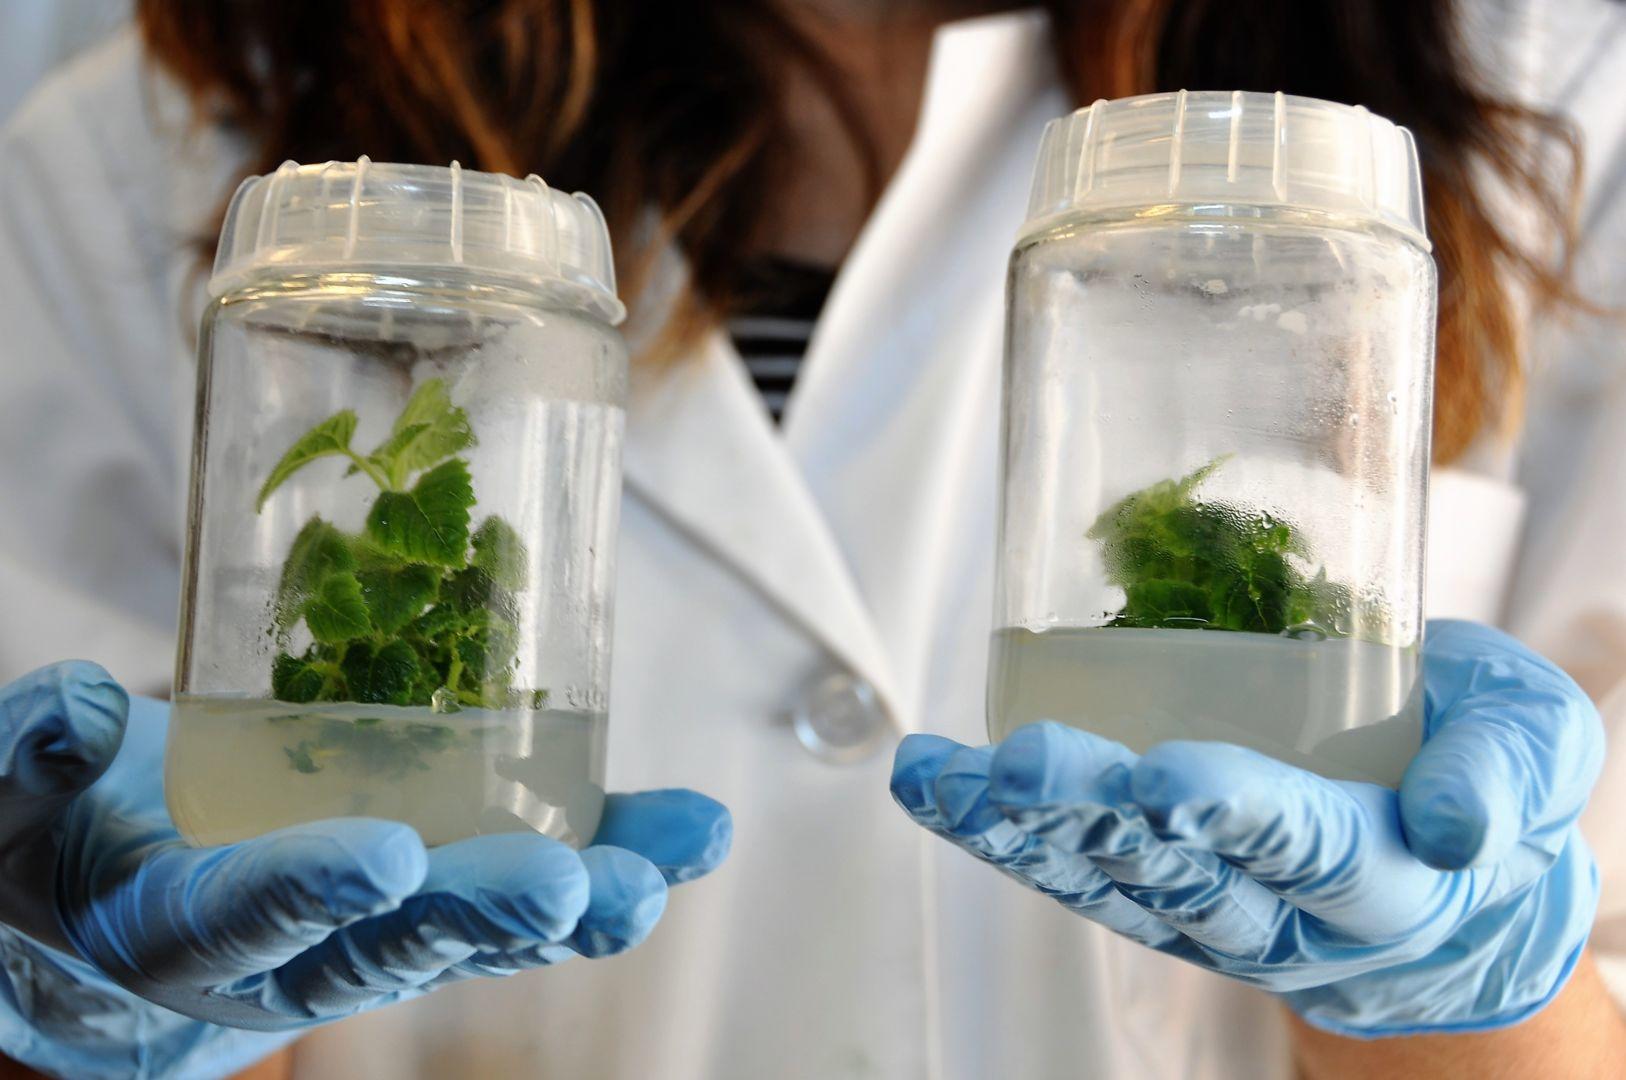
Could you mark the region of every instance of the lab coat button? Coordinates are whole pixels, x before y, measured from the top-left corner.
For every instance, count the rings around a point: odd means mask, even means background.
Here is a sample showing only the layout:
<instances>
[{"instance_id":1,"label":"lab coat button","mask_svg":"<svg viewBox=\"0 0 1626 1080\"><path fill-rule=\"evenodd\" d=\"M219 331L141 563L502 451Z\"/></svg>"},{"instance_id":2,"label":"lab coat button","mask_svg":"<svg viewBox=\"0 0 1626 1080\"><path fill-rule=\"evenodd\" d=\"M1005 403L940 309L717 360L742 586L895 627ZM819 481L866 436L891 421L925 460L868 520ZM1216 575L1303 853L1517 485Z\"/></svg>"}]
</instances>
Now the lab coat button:
<instances>
[{"instance_id":1,"label":"lab coat button","mask_svg":"<svg viewBox=\"0 0 1626 1080\"><path fill-rule=\"evenodd\" d=\"M797 738L809 753L832 764L850 764L868 757L878 745L887 726L884 708L873 686L868 682L843 671L833 671L811 680L791 709L791 722Z\"/></svg>"}]
</instances>

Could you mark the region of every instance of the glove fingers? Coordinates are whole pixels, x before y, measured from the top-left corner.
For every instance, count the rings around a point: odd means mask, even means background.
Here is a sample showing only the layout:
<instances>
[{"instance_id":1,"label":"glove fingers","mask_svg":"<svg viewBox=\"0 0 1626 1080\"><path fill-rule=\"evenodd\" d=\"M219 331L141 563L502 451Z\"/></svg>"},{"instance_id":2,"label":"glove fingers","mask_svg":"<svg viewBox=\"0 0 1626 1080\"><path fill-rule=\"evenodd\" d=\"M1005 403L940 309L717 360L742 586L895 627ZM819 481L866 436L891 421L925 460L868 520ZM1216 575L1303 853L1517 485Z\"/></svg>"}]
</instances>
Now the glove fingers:
<instances>
[{"instance_id":1,"label":"glove fingers","mask_svg":"<svg viewBox=\"0 0 1626 1080\"><path fill-rule=\"evenodd\" d=\"M59 902L50 868L59 862L58 841L46 826L56 820L74 798L105 772L117 753L124 732L129 702L125 692L98 666L77 660L40 669L0 688L0 920L57 949L67 945L57 915Z\"/></svg>"},{"instance_id":2,"label":"glove fingers","mask_svg":"<svg viewBox=\"0 0 1626 1080\"><path fill-rule=\"evenodd\" d=\"M84 661L68 661L34 671L0 689L0 805L7 807L0 819L0 843L20 835L54 816L65 802L91 784L111 765L121 741L129 705L128 695L102 667Z\"/></svg>"},{"instance_id":3,"label":"glove fingers","mask_svg":"<svg viewBox=\"0 0 1626 1080\"><path fill-rule=\"evenodd\" d=\"M108 834L97 838L103 852L75 878L76 893L64 917L75 947L99 966L132 982L207 988L275 968L355 921L393 909L423 881L426 855L417 834L402 824L366 819L338 819L280 830L239 844L195 850L173 841L155 847L150 837L132 829L127 844ZM75 859L75 851L65 848L64 859Z\"/></svg>"},{"instance_id":4,"label":"glove fingers","mask_svg":"<svg viewBox=\"0 0 1626 1080\"><path fill-rule=\"evenodd\" d=\"M590 879L590 896L587 907L565 944L549 942L529 943L521 947L473 952L431 979L425 986L436 987L479 977L504 977L522 970L553 965L578 955L594 958L610 956L637 945L646 938L663 912L668 887L660 869L639 855L621 849L595 846L580 853Z\"/></svg>"},{"instance_id":5,"label":"glove fingers","mask_svg":"<svg viewBox=\"0 0 1626 1080\"><path fill-rule=\"evenodd\" d=\"M987 798L987 772L994 748L969 748L935 735L910 735L896 752L892 784L893 797L918 824L1031 888L1053 898L1064 907L1144 945L1176 955L1188 955L1192 946L1177 932L1121 895L1111 880L1087 859L1065 854L1016 828L992 807ZM979 834L967 822L992 823Z\"/></svg>"},{"instance_id":6,"label":"glove fingers","mask_svg":"<svg viewBox=\"0 0 1626 1080\"><path fill-rule=\"evenodd\" d=\"M669 884L680 884L708 874L724 861L730 849L733 829L729 811L720 803L696 792L682 789L608 795L593 846L610 846L638 853L658 868Z\"/></svg>"},{"instance_id":7,"label":"glove fingers","mask_svg":"<svg viewBox=\"0 0 1626 1080\"><path fill-rule=\"evenodd\" d=\"M1140 760L1131 777L1132 795L1155 832L1167 840L1211 851L1298 910L1373 944L1408 936L1425 923L1445 925L1454 921L1447 909L1466 910L1474 892L1474 883L1428 869L1411 856L1401 840L1394 793L1373 785L1335 782L1243 748L1221 743L1173 742L1154 747Z\"/></svg>"},{"instance_id":8,"label":"glove fingers","mask_svg":"<svg viewBox=\"0 0 1626 1080\"><path fill-rule=\"evenodd\" d=\"M1087 859L1111 880L1119 893L1195 943L1237 959L1258 958L1270 953L1291 913L1285 904L1212 853L1167 843L1155 834L1133 802L1129 784L1137 756L1119 744L1057 723L1029 725L1010 736L994 754L991 788L997 808L1019 828L1055 848Z\"/></svg>"},{"instance_id":9,"label":"glove fingers","mask_svg":"<svg viewBox=\"0 0 1626 1080\"><path fill-rule=\"evenodd\" d=\"M1012 854L1028 842L1028 838L996 814L991 817L981 809L962 810L952 804L939 803L938 787L942 773L956 756L971 749L950 739L928 734L912 734L903 739L895 752L890 788L894 800L920 826L981 858L990 859ZM978 817L986 828L978 828Z\"/></svg>"},{"instance_id":10,"label":"glove fingers","mask_svg":"<svg viewBox=\"0 0 1626 1080\"><path fill-rule=\"evenodd\" d=\"M612 956L638 945L649 935L665 910L668 888L661 869L640 854L622 848L596 845L581 851L581 858L590 878L590 896L587 906L568 942L571 948L579 954L591 958Z\"/></svg>"},{"instance_id":11,"label":"glove fingers","mask_svg":"<svg viewBox=\"0 0 1626 1080\"><path fill-rule=\"evenodd\" d=\"M1431 624L1424 648L1424 673L1430 733L1402 780L1399 805L1408 844L1420 860L1442 870L1495 863L1520 842L1537 845L1555 860L1597 776L1603 756L1602 726L1594 705L1566 674L1504 633L1470 623L1446 621Z\"/></svg>"},{"instance_id":12,"label":"glove fingers","mask_svg":"<svg viewBox=\"0 0 1626 1080\"><path fill-rule=\"evenodd\" d=\"M896 748L890 780L890 791L895 802L917 823L933 831L941 831L944 827L938 816L934 788L937 778L951 756L965 747L956 741L933 734L911 734L904 737Z\"/></svg>"},{"instance_id":13,"label":"glove fingers","mask_svg":"<svg viewBox=\"0 0 1626 1080\"><path fill-rule=\"evenodd\" d=\"M347 928L278 969L263 997L264 1007L273 1012L319 1018L344 1016L423 987L457 965L478 954L514 952L568 940L589 905L589 876L576 852L548 838L525 832L475 837L430 851L428 871L421 888L392 911Z\"/></svg>"},{"instance_id":14,"label":"glove fingers","mask_svg":"<svg viewBox=\"0 0 1626 1080\"><path fill-rule=\"evenodd\" d=\"M579 955L566 945L550 944L503 952L472 955L467 959L447 969L424 985L426 991L476 978L505 978L521 971L557 965L569 959L575 958Z\"/></svg>"}]
</instances>

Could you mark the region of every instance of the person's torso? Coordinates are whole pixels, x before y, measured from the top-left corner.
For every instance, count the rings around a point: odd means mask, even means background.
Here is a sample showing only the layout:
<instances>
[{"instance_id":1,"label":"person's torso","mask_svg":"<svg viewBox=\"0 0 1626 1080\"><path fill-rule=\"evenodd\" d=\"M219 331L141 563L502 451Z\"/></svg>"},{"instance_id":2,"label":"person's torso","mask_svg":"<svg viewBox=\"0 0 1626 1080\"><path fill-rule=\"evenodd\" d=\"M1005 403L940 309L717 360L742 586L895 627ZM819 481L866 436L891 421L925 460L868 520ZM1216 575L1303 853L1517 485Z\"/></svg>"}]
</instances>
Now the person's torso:
<instances>
[{"instance_id":1,"label":"person's torso","mask_svg":"<svg viewBox=\"0 0 1626 1080\"><path fill-rule=\"evenodd\" d=\"M1120 940L1007 881L913 827L886 794L891 748L902 731L929 730L972 743L984 741L985 660L992 609L1004 261L1023 209L1041 125L1070 107L1051 68L1043 19L1021 14L954 26L938 42L918 141L842 272L812 342L782 430L775 429L724 336L638 386L629 422L611 698L610 785L619 789L688 785L729 803L738 826L734 855L717 875L676 890L653 939L624 957L460 986L314 1032L298 1045L300 1080L361 1076L696 1077L1258 1077L1287 1072L1278 1012L1266 998ZM1505 481L1441 470L1432 488L1430 612L1495 620L1516 548L1521 496ZM832 761L808 748L824 734L845 738L878 724L874 751L857 761ZM173 400L183 401L194 369L176 357ZM184 407L175 406L176 448L185 443Z\"/></svg>"},{"instance_id":2,"label":"person's torso","mask_svg":"<svg viewBox=\"0 0 1626 1080\"><path fill-rule=\"evenodd\" d=\"M298 1050L299 1076L319 1080L358 1073L430 1076L447 1064L507 1075L693 1078L987 1076L1262 1076L1287 1070L1278 1015L1265 997L1145 951L1065 913L913 827L886 794L891 749L901 731L929 730L970 743L984 742L984 688L992 599L1004 260L1025 206L1033 150L1044 122L1069 108L1047 64L1043 22L1022 16L958 26L940 40L919 141L839 277L798 377L782 431L776 431L724 335L639 389L630 418L612 695L611 782L618 789L681 784L709 792L734 808L738 832L731 860L714 878L676 891L659 933L628 957L450 991L316 1034ZM1432 579L1431 611L1493 620L1517 542L1520 496L1505 482L1445 472L1437 478L1434 550L1456 553ZM874 751L858 762L832 762L807 748L827 722L842 739L869 721L884 729Z\"/></svg>"}]
</instances>

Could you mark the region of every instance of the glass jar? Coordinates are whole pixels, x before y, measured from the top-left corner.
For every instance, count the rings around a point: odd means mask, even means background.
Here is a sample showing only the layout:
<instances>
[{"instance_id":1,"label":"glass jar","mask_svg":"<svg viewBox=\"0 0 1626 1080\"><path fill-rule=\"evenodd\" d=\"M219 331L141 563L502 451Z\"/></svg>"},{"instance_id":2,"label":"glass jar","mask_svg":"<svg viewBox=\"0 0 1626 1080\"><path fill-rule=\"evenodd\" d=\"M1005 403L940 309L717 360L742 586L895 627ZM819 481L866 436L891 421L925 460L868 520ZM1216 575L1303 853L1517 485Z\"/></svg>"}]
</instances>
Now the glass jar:
<instances>
[{"instance_id":1,"label":"glass jar","mask_svg":"<svg viewBox=\"0 0 1626 1080\"><path fill-rule=\"evenodd\" d=\"M293 164L243 183L226 214L201 335L179 655L165 772L166 799L177 827L193 844L222 844L309 819L358 814L404 821L434 845L485 832L532 829L578 846L592 839L602 808L612 588L627 370L607 232L592 200L551 191L541 182L446 168L369 163Z\"/></svg>"},{"instance_id":2,"label":"glass jar","mask_svg":"<svg viewBox=\"0 0 1626 1080\"><path fill-rule=\"evenodd\" d=\"M999 573L988 710L992 737L1044 718L1074 724L1142 751L1163 739L1215 739L1242 744L1329 776L1395 785L1421 739L1419 659L1426 480L1429 460L1436 277L1422 218L1420 173L1410 133L1360 108L1276 94L1180 92L1099 103L1050 125L1042 143L1030 212L1010 262Z\"/></svg>"}]
</instances>

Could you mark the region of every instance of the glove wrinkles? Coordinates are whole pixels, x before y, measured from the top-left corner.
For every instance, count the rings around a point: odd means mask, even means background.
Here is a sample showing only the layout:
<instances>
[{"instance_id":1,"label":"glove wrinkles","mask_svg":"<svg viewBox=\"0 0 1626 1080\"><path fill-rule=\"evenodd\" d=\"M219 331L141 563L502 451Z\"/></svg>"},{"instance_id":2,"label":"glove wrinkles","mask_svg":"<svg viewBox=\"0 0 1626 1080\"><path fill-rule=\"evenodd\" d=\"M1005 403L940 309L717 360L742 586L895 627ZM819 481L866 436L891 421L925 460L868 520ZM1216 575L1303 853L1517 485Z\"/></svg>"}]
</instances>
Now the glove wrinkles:
<instances>
[{"instance_id":1,"label":"glove wrinkles","mask_svg":"<svg viewBox=\"0 0 1626 1080\"><path fill-rule=\"evenodd\" d=\"M542 835L519 833L480 836L427 850L409 826L374 819L336 819L288 828L238 844L197 850L182 843L164 806L161 780L167 705L129 697L95 665L73 662L41 670L0 690L0 909L0 1052L43 1072L73 1078L210 1078L237 1072L314 1025L419 995L462 978L503 976L579 956L610 956L641 943L663 914L669 885L703 876L726 857L733 828L726 808L694 792L678 790L607 796L598 845L578 852Z\"/></svg>"},{"instance_id":2,"label":"glove wrinkles","mask_svg":"<svg viewBox=\"0 0 1626 1080\"><path fill-rule=\"evenodd\" d=\"M1556 667L1497 631L1463 622L1432 623L1423 652L1426 737L1399 790L1324 778L1233 745L1198 742L1167 742L1141 755L1092 734L1049 722L1022 728L996 747L969 748L936 736L909 736L898 749L891 788L896 801L921 825L1073 911L1156 950L1278 995L1307 1021L1331 1032L1358 1037L1488 1030L1519 1023L1560 991L1584 948L1598 900L1599 874L1575 823L1602 765L1602 723L1584 693Z\"/></svg>"}]
</instances>

